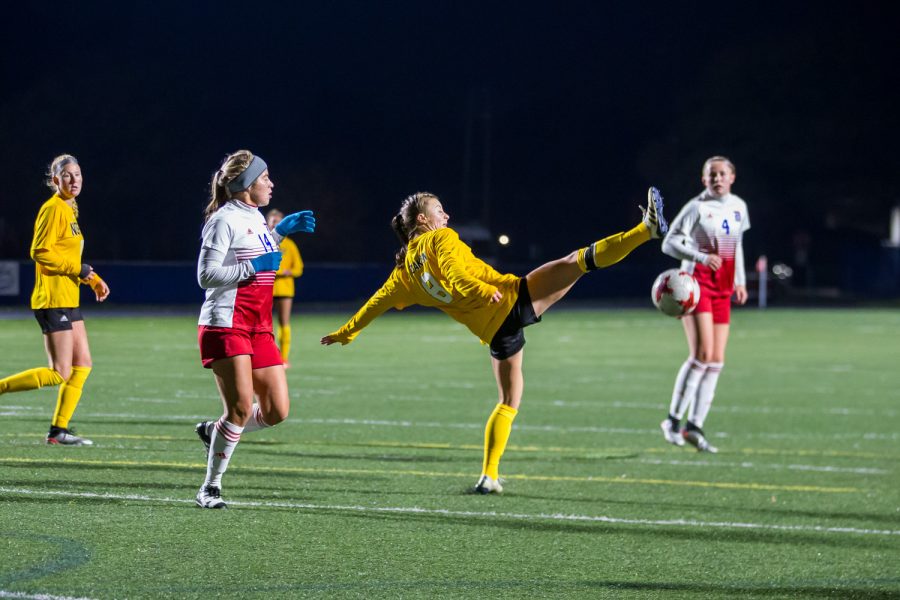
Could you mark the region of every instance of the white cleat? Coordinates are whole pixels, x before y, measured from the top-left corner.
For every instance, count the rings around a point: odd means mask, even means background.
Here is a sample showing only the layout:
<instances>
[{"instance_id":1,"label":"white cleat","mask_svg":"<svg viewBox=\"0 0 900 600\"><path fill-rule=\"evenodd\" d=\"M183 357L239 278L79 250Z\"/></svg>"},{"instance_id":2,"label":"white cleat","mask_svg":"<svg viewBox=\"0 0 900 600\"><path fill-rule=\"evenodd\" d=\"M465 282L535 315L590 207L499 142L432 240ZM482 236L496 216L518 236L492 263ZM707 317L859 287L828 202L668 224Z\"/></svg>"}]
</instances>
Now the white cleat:
<instances>
[{"instance_id":1,"label":"white cleat","mask_svg":"<svg viewBox=\"0 0 900 600\"><path fill-rule=\"evenodd\" d=\"M76 435L71 431L67 429L58 429L53 433L48 435L46 439L47 444L54 445L81 446L88 446L93 445L93 441Z\"/></svg>"},{"instance_id":2,"label":"white cleat","mask_svg":"<svg viewBox=\"0 0 900 600\"><path fill-rule=\"evenodd\" d=\"M647 208L640 207L643 214L642 222L647 226L650 231L651 238L658 239L664 237L667 233L668 229L668 225L663 213L663 199L658 189L654 187L649 187L647 195Z\"/></svg>"},{"instance_id":3,"label":"white cleat","mask_svg":"<svg viewBox=\"0 0 900 600\"><path fill-rule=\"evenodd\" d=\"M495 480L486 475L482 475L474 489L475 493L486 495L492 493L500 494L503 490L499 480Z\"/></svg>"},{"instance_id":4,"label":"white cleat","mask_svg":"<svg viewBox=\"0 0 900 600\"><path fill-rule=\"evenodd\" d=\"M221 491L219 487L208 485L204 485L199 490L196 497L196 503L200 508L217 509L223 509L228 508L226 504L221 498Z\"/></svg>"},{"instance_id":5,"label":"white cleat","mask_svg":"<svg viewBox=\"0 0 900 600\"><path fill-rule=\"evenodd\" d=\"M685 445L685 440L682 435L681 431L672 429L671 421L667 418L661 422L660 427L663 433L665 441L669 443L680 447Z\"/></svg>"},{"instance_id":6,"label":"white cleat","mask_svg":"<svg viewBox=\"0 0 900 600\"><path fill-rule=\"evenodd\" d=\"M696 447L698 452L718 453L718 448L710 444L701 431L684 429L682 432L683 437L687 442Z\"/></svg>"}]
</instances>

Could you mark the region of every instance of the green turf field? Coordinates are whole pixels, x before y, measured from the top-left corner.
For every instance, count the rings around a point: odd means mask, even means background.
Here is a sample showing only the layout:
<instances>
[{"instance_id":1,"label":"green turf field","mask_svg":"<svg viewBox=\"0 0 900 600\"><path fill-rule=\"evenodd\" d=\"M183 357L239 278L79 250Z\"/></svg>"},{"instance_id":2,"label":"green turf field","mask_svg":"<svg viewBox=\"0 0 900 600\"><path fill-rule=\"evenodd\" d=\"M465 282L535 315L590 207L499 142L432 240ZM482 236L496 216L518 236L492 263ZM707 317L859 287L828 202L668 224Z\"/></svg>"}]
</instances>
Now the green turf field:
<instances>
[{"instance_id":1,"label":"green turf field","mask_svg":"<svg viewBox=\"0 0 900 600\"><path fill-rule=\"evenodd\" d=\"M88 321L95 366L73 424L97 445L79 448L48 447L42 443L56 396L55 389L0 396L0 598L475 598L698 598L898 598L900 586L900 310L736 311L728 358L706 429L721 453L711 455L666 445L660 433L675 373L686 353L679 324L650 310L551 312L527 333L525 398L502 466L506 493L484 497L467 493L480 472L482 427L497 398L486 350L467 331L439 313L388 314L377 321L350 346L322 348L317 341L348 315L295 314L293 367L288 373L293 405L290 420L277 428L244 436L223 481L229 511L200 511L192 501L204 475L205 456L192 426L221 412L212 376L198 365L194 317L107 317L93 308ZM29 318L0 320L0 372L4 375L45 362L38 325Z\"/></svg>"}]
</instances>

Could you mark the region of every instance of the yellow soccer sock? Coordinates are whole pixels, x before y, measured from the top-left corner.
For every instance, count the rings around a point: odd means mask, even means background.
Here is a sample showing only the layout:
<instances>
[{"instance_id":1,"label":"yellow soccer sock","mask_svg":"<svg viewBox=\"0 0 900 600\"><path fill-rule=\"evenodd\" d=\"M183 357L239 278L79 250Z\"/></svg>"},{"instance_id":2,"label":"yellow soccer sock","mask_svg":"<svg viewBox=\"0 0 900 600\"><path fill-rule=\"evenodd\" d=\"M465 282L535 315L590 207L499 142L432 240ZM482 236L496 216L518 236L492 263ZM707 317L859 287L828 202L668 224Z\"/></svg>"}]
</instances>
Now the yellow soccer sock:
<instances>
[{"instance_id":1,"label":"yellow soccer sock","mask_svg":"<svg viewBox=\"0 0 900 600\"><path fill-rule=\"evenodd\" d=\"M496 481L499 477L499 462L504 452L511 433L513 421L518 411L510 406L498 403L488 419L485 430L485 439L483 469L483 473Z\"/></svg>"},{"instance_id":2,"label":"yellow soccer sock","mask_svg":"<svg viewBox=\"0 0 900 600\"><path fill-rule=\"evenodd\" d=\"M14 392L32 390L51 385L59 385L64 381L61 375L53 369L45 367L31 369L0 379L0 394L10 392Z\"/></svg>"},{"instance_id":3,"label":"yellow soccer sock","mask_svg":"<svg viewBox=\"0 0 900 600\"><path fill-rule=\"evenodd\" d=\"M607 237L594 243L578 251L577 262L583 273L602 268L608 267L620 261L636 248L650 239L650 230L645 224L641 223L627 232L621 232Z\"/></svg>"},{"instance_id":4,"label":"yellow soccer sock","mask_svg":"<svg viewBox=\"0 0 900 600\"><path fill-rule=\"evenodd\" d=\"M87 378L91 371L91 367L81 366L73 366L71 375L59 389L58 400L51 424L56 427L64 428L68 428L68 424L77 406L82 394L83 386Z\"/></svg>"},{"instance_id":5,"label":"yellow soccer sock","mask_svg":"<svg viewBox=\"0 0 900 600\"><path fill-rule=\"evenodd\" d=\"M283 362L288 362L289 358L291 343L291 329L290 325L286 325L279 328L279 346Z\"/></svg>"}]
</instances>

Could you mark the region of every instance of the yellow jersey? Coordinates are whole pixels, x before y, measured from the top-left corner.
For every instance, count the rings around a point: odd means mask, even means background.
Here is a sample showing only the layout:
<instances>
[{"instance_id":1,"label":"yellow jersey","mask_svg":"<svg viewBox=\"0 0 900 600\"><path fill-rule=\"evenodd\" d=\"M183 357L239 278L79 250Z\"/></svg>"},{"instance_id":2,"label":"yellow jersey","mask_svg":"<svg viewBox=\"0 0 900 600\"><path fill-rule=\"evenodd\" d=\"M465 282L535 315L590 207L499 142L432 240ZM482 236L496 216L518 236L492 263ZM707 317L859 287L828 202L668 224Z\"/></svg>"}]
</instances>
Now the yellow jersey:
<instances>
[{"instance_id":1,"label":"yellow jersey","mask_svg":"<svg viewBox=\"0 0 900 600\"><path fill-rule=\"evenodd\" d=\"M349 343L374 319L391 308L402 309L413 304L438 308L458 322L464 325L484 343L489 343L518 299L519 277L511 274L502 274L475 256L470 247L460 240L458 234L449 227L422 234L408 244L404 265L396 267L383 285L349 321L330 337L341 343ZM498 289L503 294L499 303L491 303L490 299Z\"/></svg>"},{"instance_id":2,"label":"yellow jersey","mask_svg":"<svg viewBox=\"0 0 900 600\"><path fill-rule=\"evenodd\" d=\"M79 274L81 269L84 240L76 219L73 208L57 194L55 194L41 206L34 227L34 235L29 255L35 262L35 284L31 299L31 309L62 308L75 308L79 306Z\"/></svg>"},{"instance_id":3,"label":"yellow jersey","mask_svg":"<svg viewBox=\"0 0 900 600\"><path fill-rule=\"evenodd\" d=\"M304 264L297 245L289 237L284 237L279 245L279 249L283 255L279 270L275 273L275 281L273 289L273 297L294 297L295 293L295 288L294 279L300 277L303 272ZM290 271L290 275L285 273Z\"/></svg>"}]
</instances>

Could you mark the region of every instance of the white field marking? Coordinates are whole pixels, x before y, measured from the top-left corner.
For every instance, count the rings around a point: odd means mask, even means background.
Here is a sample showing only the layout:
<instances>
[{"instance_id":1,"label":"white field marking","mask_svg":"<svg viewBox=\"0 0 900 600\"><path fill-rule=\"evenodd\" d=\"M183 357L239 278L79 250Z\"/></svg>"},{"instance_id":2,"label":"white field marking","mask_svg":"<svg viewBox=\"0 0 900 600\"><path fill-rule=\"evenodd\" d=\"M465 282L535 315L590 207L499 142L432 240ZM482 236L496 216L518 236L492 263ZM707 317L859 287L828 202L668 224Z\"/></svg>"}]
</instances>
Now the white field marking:
<instances>
[{"instance_id":1,"label":"white field marking","mask_svg":"<svg viewBox=\"0 0 900 600\"><path fill-rule=\"evenodd\" d=\"M759 464L751 462L731 462L709 461L705 460L693 461L650 459L640 459L633 461L644 464L680 466L710 468L732 468L755 469L786 470L808 471L832 473L845 473L869 475L884 475L891 474L891 471L877 468L855 468L824 465L824 466L793 464Z\"/></svg>"},{"instance_id":2,"label":"white field marking","mask_svg":"<svg viewBox=\"0 0 900 600\"><path fill-rule=\"evenodd\" d=\"M0 598L4 598L30 600L92 600L84 597L75 597L46 594L33 594L18 592L13 592L4 590L0 590Z\"/></svg>"},{"instance_id":3,"label":"white field marking","mask_svg":"<svg viewBox=\"0 0 900 600\"><path fill-rule=\"evenodd\" d=\"M596 475L581 476L509 474L504 479L511 480L552 482L597 483L624 485L639 485L707 488L711 489L819 493L864 493L863 489L847 486L841 487L799 484L789 485L751 482L747 483L637 477L630 477L624 474L612 476ZM348 468L338 468L245 466L241 466L242 471L251 473L314 474L344 474L368 476L427 477L457 477L468 478L471 474L442 471ZM63 458L56 460L59 465L72 464L112 467L143 467L191 469L206 466L202 463L189 463L166 461L102 460L86 460ZM30 464L41 463L44 459L11 457L0 459L0 464Z\"/></svg>"},{"instance_id":4,"label":"white field marking","mask_svg":"<svg viewBox=\"0 0 900 600\"><path fill-rule=\"evenodd\" d=\"M510 513L491 511L463 511L414 507L381 507L350 505L337 505L282 502L236 501L229 500L228 504L232 506L279 508L318 511L335 511L384 514L411 514L494 519L498 518L525 521L590 522L595 523L670 527L739 529L867 535L890 536L900 536L900 530L884 529L869 529L850 527L831 527L819 525L784 525L742 522L723 522L686 519L657 520L557 513ZM194 499L144 496L146 495L39 490L0 487L0 493L28 496L49 496L53 497L154 502L181 504L194 504Z\"/></svg>"},{"instance_id":5,"label":"white field marking","mask_svg":"<svg viewBox=\"0 0 900 600\"><path fill-rule=\"evenodd\" d=\"M129 396L127 397L122 397L121 400L128 402L133 402L155 404L180 404L179 400L171 398L160 398L138 397Z\"/></svg>"},{"instance_id":6,"label":"white field marking","mask_svg":"<svg viewBox=\"0 0 900 600\"><path fill-rule=\"evenodd\" d=\"M889 409L880 410L838 407L822 409L809 409L794 407L784 407L725 405L715 405L715 411L742 414L760 414L764 415L785 414L811 414L816 415L825 414L847 416L859 416L870 417L877 416L896 417L900 415L900 411ZM576 401L554 400L549 403L555 407L568 408L592 408L609 409L648 410L664 412L668 410L668 403L649 403L614 401L610 402Z\"/></svg>"},{"instance_id":7,"label":"white field marking","mask_svg":"<svg viewBox=\"0 0 900 600\"><path fill-rule=\"evenodd\" d=\"M506 449L517 452L573 454L589 458L620 458L647 464L740 468L779 469L877 475L889 474L893 471L875 468L851 468L826 465L778 464L759 464L750 462L688 461L653 459L633 459L636 452L655 454L672 452L670 447L655 447L638 450L627 448L577 447L525 445L510 444ZM479 444L453 444L442 442L403 442L381 441L327 442L304 441L294 445L303 446L353 447L366 446L382 448L440 450L481 451L484 446ZM771 456L792 455L816 457L871 459L885 459L885 455L873 453L836 451L744 449L732 450L729 454L766 455ZM129 440L196 443L196 438L188 435L182 436L127 434L91 434L92 439ZM43 445L43 435L39 433L18 432L14 433L0 433L0 438L16 438L39 439ZM14 439L8 442L0 441L0 444L19 445L34 445L39 442L20 442ZM139 449L135 446L102 444L104 448Z\"/></svg>"},{"instance_id":8,"label":"white field marking","mask_svg":"<svg viewBox=\"0 0 900 600\"><path fill-rule=\"evenodd\" d=\"M325 425L354 425L388 427L457 429L470 429L483 430L484 423L457 423L377 419L293 418L289 421L294 424ZM833 433L825 436L813 431L769 433L741 433L740 438L757 439L784 439L819 438L845 440L890 441L900 440L900 431L890 434L870 432L849 432ZM557 433L582 433L640 435L658 435L658 428L646 429L586 426L572 427L553 425L529 425L520 423L515 426L518 431L552 432ZM80 413L83 418L103 418L181 422L186 421L208 420L213 418L213 413L202 415L152 415L133 413ZM707 437L721 439L731 438L732 434L720 431L707 433ZM10 411L4 416L31 416Z\"/></svg>"}]
</instances>

